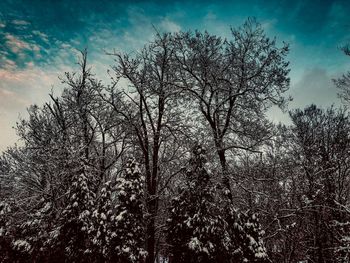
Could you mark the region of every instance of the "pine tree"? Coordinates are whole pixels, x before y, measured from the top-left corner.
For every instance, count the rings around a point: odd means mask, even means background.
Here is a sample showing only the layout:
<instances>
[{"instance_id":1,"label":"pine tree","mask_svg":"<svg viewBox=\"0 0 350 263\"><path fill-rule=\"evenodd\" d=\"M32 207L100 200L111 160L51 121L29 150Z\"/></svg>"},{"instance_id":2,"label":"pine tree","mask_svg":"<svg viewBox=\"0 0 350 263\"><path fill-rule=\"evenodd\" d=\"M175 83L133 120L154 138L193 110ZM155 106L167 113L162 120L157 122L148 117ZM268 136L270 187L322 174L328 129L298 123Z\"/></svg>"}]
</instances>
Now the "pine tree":
<instances>
[{"instance_id":1,"label":"pine tree","mask_svg":"<svg viewBox=\"0 0 350 263\"><path fill-rule=\"evenodd\" d=\"M257 216L253 213L239 213L233 210L232 209L231 215L234 220L228 220L228 231L230 234L232 242L231 246L233 250L231 251L234 262L267 262L268 258L264 245L262 241L262 237L264 233L261 229Z\"/></svg>"},{"instance_id":2,"label":"pine tree","mask_svg":"<svg viewBox=\"0 0 350 263\"><path fill-rule=\"evenodd\" d=\"M93 226L91 229L90 234L93 244L93 257L96 262L107 262L110 250L109 246L110 244L112 223L113 215L111 197L111 181L107 181L104 185L100 192L100 196L98 200L97 207L92 214Z\"/></svg>"},{"instance_id":3,"label":"pine tree","mask_svg":"<svg viewBox=\"0 0 350 263\"><path fill-rule=\"evenodd\" d=\"M13 226L14 224L13 219L11 215L12 207L10 203L6 201L0 201L0 252L1 250L0 257L0 262L9 262L12 254L12 246L11 242L13 239Z\"/></svg>"},{"instance_id":4,"label":"pine tree","mask_svg":"<svg viewBox=\"0 0 350 263\"><path fill-rule=\"evenodd\" d=\"M121 177L116 180L116 199L115 213L111 237L112 260L116 262L126 263L140 262L146 255L144 248L145 235L144 220L144 209L142 201L144 197L143 183L144 179L134 159L129 159L126 164L126 168Z\"/></svg>"},{"instance_id":5,"label":"pine tree","mask_svg":"<svg viewBox=\"0 0 350 263\"><path fill-rule=\"evenodd\" d=\"M179 196L173 199L170 207L168 223L168 242L171 247L171 254L172 262L249 262L266 262L267 256L261 237L263 233L260 228L256 215L250 213L247 215L243 213L238 213L229 201L224 207L220 206L216 197L215 188L210 184L209 175L205 168L205 158L204 151L199 145L193 149L193 156L190 161L189 165L190 167L186 173L186 185L180 189L181 192Z\"/></svg>"},{"instance_id":6,"label":"pine tree","mask_svg":"<svg viewBox=\"0 0 350 263\"><path fill-rule=\"evenodd\" d=\"M23 251L25 247L28 250L25 252L31 254L31 260L44 261L46 257L50 254L50 250L48 244L50 238L49 238L48 234L51 229L52 217L52 203L42 198L36 208L28 215L28 219L24 222L19 225L17 229L17 237L14 243L21 245L16 247Z\"/></svg>"},{"instance_id":7,"label":"pine tree","mask_svg":"<svg viewBox=\"0 0 350 263\"><path fill-rule=\"evenodd\" d=\"M52 217L52 204L43 198L31 209L32 210L21 218L14 217L13 213L17 211L18 213L18 208L16 202L9 200L6 200L10 202L0 202L0 252L1 250L0 262L33 262L31 261L41 262L45 260L50 252L47 245L49 238L48 234L51 227Z\"/></svg>"},{"instance_id":8,"label":"pine tree","mask_svg":"<svg viewBox=\"0 0 350 263\"><path fill-rule=\"evenodd\" d=\"M69 199L68 204L64 211L63 210L62 224L58 238L59 246L63 248L66 260L73 262L86 262L91 254L91 243L89 237L89 232L91 232L92 225L91 221L91 212L95 204L95 195L91 190L91 180L88 168L82 165L78 171L73 175L72 182L72 186L68 193Z\"/></svg>"},{"instance_id":9,"label":"pine tree","mask_svg":"<svg viewBox=\"0 0 350 263\"><path fill-rule=\"evenodd\" d=\"M168 234L167 238L171 248L171 254L172 262L185 263L198 262L224 262L226 248L223 242L225 239L225 223L220 214L220 210L215 201L213 189L210 184L209 175L204 166L205 162L204 151L202 147L198 146L193 149L193 155L189 165L190 167L186 173L186 185L182 188L179 196L173 199L170 207L168 223Z\"/></svg>"},{"instance_id":10,"label":"pine tree","mask_svg":"<svg viewBox=\"0 0 350 263\"><path fill-rule=\"evenodd\" d=\"M267 254L262 239L264 232L261 228L257 215L253 213L243 214L242 212L241 217L243 216L244 225L244 229L246 234L246 249L244 253L249 262L267 262Z\"/></svg>"}]
</instances>

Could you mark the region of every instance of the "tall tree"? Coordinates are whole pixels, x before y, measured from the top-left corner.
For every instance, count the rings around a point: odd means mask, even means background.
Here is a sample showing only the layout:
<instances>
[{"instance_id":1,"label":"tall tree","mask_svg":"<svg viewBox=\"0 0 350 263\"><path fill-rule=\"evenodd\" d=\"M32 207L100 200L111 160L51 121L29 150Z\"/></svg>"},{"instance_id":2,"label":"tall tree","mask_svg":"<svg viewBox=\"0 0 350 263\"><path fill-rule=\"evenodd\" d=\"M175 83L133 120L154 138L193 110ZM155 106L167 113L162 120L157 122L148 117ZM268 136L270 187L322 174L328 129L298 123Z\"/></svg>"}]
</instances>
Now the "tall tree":
<instances>
[{"instance_id":1,"label":"tall tree","mask_svg":"<svg viewBox=\"0 0 350 263\"><path fill-rule=\"evenodd\" d=\"M74 174L72 177L71 182L72 186L68 193L69 199L68 204L63 211L59 228L59 233L56 241L59 248L63 248L64 252L65 261L82 262L88 260L92 253L92 244L89 235L90 229L93 227L91 223L92 222L91 218L94 206L95 206L95 195L91 188L93 188L92 181L93 174L84 165L76 171L73 170Z\"/></svg>"},{"instance_id":2,"label":"tall tree","mask_svg":"<svg viewBox=\"0 0 350 263\"><path fill-rule=\"evenodd\" d=\"M229 178L227 158L227 151L231 149L242 149L250 151L255 151L261 142L269 136L269 125L265 118L266 109L273 105L283 106L286 100L281 96L289 88L288 67L288 62L284 59L288 52L288 45L277 47L275 39L269 39L265 34L262 27L254 19L250 19L240 28L230 30L234 39L228 40L206 33L179 33L176 37L176 58L181 79L180 85L197 104L198 110L203 117L206 126L211 131L209 135L218 155L222 169L223 183L226 188L228 197L232 200Z\"/></svg>"},{"instance_id":3,"label":"tall tree","mask_svg":"<svg viewBox=\"0 0 350 263\"><path fill-rule=\"evenodd\" d=\"M22 219L17 222L19 226L30 223L32 228L27 227L28 237L31 230L34 234L43 233L42 229L46 226L43 237L55 235L57 228L61 226L61 222L63 211L70 202L70 193L72 189L72 179L75 175L73 171L81 170L83 166L89 171L89 178L88 182L90 189L94 195L99 191L99 185L109 178L111 169L118 169L117 163L125 148L126 143L125 139L126 131L122 126L115 112L111 110L111 106L101 99L100 93L103 88L102 84L96 80L87 65L87 53L83 51L79 63L79 73L66 73L62 81L67 87L58 98L50 94L50 101L42 106L32 105L28 110L29 118L21 120L17 126L17 132L23 142L23 146L10 148L2 155L1 170L1 181L2 195L9 201L16 196L16 203L13 216ZM50 208L45 220L37 216L45 206L45 204L50 204ZM33 251L44 250L39 243L38 247L32 246ZM37 231L31 222L40 222ZM2 187L6 179L6 187Z\"/></svg>"},{"instance_id":4,"label":"tall tree","mask_svg":"<svg viewBox=\"0 0 350 263\"><path fill-rule=\"evenodd\" d=\"M171 262L185 263L196 262L225 262L225 256L227 258L229 246L225 240L227 234L225 231L225 222L221 214L220 208L218 204L215 200L214 188L210 181L210 176L205 167L206 159L205 151L200 145L193 149L191 158L186 173L185 185L181 187L179 196L172 199L172 203L169 208L170 214L168 221L167 238L170 245L170 256Z\"/></svg>"},{"instance_id":5,"label":"tall tree","mask_svg":"<svg viewBox=\"0 0 350 263\"><path fill-rule=\"evenodd\" d=\"M114 233L114 222L112 200L112 181L107 181L103 186L100 192L95 209L92 214L92 226L89 232L89 236L92 240L93 245L91 262L95 261L98 262L108 262L112 250L111 245L111 240Z\"/></svg>"},{"instance_id":6,"label":"tall tree","mask_svg":"<svg viewBox=\"0 0 350 263\"><path fill-rule=\"evenodd\" d=\"M348 117L344 111L331 108L326 111L318 108L313 104L304 110L298 110L291 112L291 116L294 126L292 130L294 134L294 141L295 145L294 152L295 160L299 169L300 183L298 186L298 192L301 193L300 200L300 210L304 214L303 222L308 226L304 232L304 239L305 245L309 248L307 255L311 260L319 262L339 262L340 259L335 256L335 249L340 246L339 239L342 239L334 228L334 224L342 225L344 222L348 222L348 213L346 209L349 199L349 167L350 125Z\"/></svg>"},{"instance_id":7,"label":"tall tree","mask_svg":"<svg viewBox=\"0 0 350 263\"><path fill-rule=\"evenodd\" d=\"M178 171L169 171L169 167L178 162L180 153L183 152L183 148L179 143L185 128L184 121L186 117L178 106L179 92L175 84L177 80L177 74L173 65L174 48L171 41L171 34L158 35L155 40L132 57L125 54L113 54L116 58L116 64L113 68L115 72L117 80L123 79L129 84L129 88L121 91L111 88L108 98L104 97L114 108L117 113L123 115L130 128L130 137L135 145L136 155L142 156L142 164L144 169L146 184L146 190L147 232L146 245L147 249L147 263L153 263L155 258L156 234L156 227L159 204L160 190L159 186L160 182L166 182ZM121 96L123 105L117 104ZM166 169L171 173L166 174Z\"/></svg>"},{"instance_id":8,"label":"tall tree","mask_svg":"<svg viewBox=\"0 0 350 263\"><path fill-rule=\"evenodd\" d=\"M115 215L112 219L113 224L111 238L111 260L122 263L135 263L142 262L147 254L144 248L145 238L144 207L143 203L144 197L144 178L135 160L131 158L127 161L123 175L117 179L116 186L116 198Z\"/></svg>"}]
</instances>

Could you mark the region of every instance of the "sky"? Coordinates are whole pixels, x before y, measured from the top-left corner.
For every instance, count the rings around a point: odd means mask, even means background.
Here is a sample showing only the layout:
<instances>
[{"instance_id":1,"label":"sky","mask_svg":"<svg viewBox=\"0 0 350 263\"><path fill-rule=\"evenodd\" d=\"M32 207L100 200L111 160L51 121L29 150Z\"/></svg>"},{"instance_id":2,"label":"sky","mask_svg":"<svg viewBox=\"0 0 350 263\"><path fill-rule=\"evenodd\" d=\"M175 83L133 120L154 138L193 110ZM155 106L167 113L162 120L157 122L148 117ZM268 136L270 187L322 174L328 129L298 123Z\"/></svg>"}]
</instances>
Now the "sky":
<instances>
[{"instance_id":1,"label":"sky","mask_svg":"<svg viewBox=\"0 0 350 263\"><path fill-rule=\"evenodd\" d=\"M290 62L290 70L291 86L287 94L295 99L289 103L288 109L303 107L313 103L323 107L340 104L332 79L337 78L350 69L350 59L341 52L340 47L350 42L350 1L293 0L259 1L242 0L230 1L150 1L64 0L60 1L24 0L1 0L0 5L0 152L18 141L14 127L19 118L26 118L26 109L32 104L41 104L49 100L48 94L52 91L58 94L63 87L59 78L64 72L76 69L77 51L88 47L90 65L99 78L108 81L107 69L113 64L113 58L106 54L115 50L129 52L139 49L154 37L155 29L162 32L172 32L192 30L206 30L210 33L230 39L230 27L239 27L249 17L254 17L261 23L267 35L276 38L278 45L282 45L283 41L290 44L290 53L287 58ZM288 114L274 108L267 114L272 121L288 123Z\"/></svg>"}]
</instances>

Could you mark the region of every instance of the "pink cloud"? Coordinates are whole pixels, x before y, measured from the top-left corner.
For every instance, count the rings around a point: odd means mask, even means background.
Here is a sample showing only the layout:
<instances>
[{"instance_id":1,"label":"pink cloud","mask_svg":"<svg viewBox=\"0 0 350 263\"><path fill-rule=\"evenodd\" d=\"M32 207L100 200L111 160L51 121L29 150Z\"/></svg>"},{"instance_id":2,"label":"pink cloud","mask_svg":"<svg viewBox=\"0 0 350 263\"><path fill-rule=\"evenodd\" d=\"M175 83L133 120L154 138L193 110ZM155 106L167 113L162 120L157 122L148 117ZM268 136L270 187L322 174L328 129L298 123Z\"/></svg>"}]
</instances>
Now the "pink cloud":
<instances>
[{"instance_id":1,"label":"pink cloud","mask_svg":"<svg viewBox=\"0 0 350 263\"><path fill-rule=\"evenodd\" d=\"M58 75L63 73L53 69L41 69L35 66L33 63L29 62L28 68L21 70L17 69L11 70L8 68L4 69L0 69L0 128L0 152L17 142L18 138L13 128L18 120L19 116L26 117L26 109L32 104L36 104L40 105L49 100L47 95L51 92L51 88L55 85L55 87L60 87L59 82ZM11 64L9 59L9 64Z\"/></svg>"},{"instance_id":2,"label":"pink cloud","mask_svg":"<svg viewBox=\"0 0 350 263\"><path fill-rule=\"evenodd\" d=\"M14 70L16 67L16 63L13 61L9 59L5 59L3 64L2 66L7 70Z\"/></svg>"},{"instance_id":3,"label":"pink cloud","mask_svg":"<svg viewBox=\"0 0 350 263\"><path fill-rule=\"evenodd\" d=\"M29 50L36 51L36 52L40 50L40 46L39 46L36 44L29 43L22 40L15 36L8 33L6 33L4 39L5 37L7 47L13 52L16 53L22 52L20 51L25 50Z\"/></svg>"},{"instance_id":4,"label":"pink cloud","mask_svg":"<svg viewBox=\"0 0 350 263\"><path fill-rule=\"evenodd\" d=\"M5 36L6 41L6 45L10 48L12 52L16 53L21 50L24 49L30 49L30 47L28 43L23 41L16 37L12 35L7 33Z\"/></svg>"}]
</instances>

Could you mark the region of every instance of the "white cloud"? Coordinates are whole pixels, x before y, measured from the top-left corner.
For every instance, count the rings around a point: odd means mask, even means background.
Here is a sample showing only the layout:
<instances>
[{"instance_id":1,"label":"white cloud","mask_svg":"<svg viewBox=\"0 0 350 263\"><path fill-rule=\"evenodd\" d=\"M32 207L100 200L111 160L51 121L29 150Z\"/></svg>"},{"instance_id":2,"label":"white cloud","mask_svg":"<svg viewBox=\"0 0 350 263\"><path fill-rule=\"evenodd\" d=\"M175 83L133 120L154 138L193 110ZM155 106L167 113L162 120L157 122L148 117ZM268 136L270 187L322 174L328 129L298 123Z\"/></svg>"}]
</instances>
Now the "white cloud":
<instances>
[{"instance_id":1,"label":"white cloud","mask_svg":"<svg viewBox=\"0 0 350 263\"><path fill-rule=\"evenodd\" d=\"M1 66L6 69L9 70L14 70L16 67L16 63L12 60L6 58L5 57L4 62Z\"/></svg>"},{"instance_id":2,"label":"white cloud","mask_svg":"<svg viewBox=\"0 0 350 263\"><path fill-rule=\"evenodd\" d=\"M40 47L38 44L32 43L27 42L23 40L18 37L8 33L6 33L4 37L6 45L12 52L17 54L20 56L24 57L24 54L21 52L24 50L30 50L34 52L39 52L41 48Z\"/></svg>"},{"instance_id":3,"label":"white cloud","mask_svg":"<svg viewBox=\"0 0 350 263\"><path fill-rule=\"evenodd\" d=\"M209 11L204 18L204 19L208 21L212 20L216 20L217 18L216 14L215 14L211 11Z\"/></svg>"},{"instance_id":4,"label":"white cloud","mask_svg":"<svg viewBox=\"0 0 350 263\"><path fill-rule=\"evenodd\" d=\"M27 62L26 65L28 68L33 68L34 66L34 62L30 61L31 62Z\"/></svg>"},{"instance_id":5,"label":"white cloud","mask_svg":"<svg viewBox=\"0 0 350 263\"><path fill-rule=\"evenodd\" d=\"M32 104L39 104L39 105L48 100L48 96L54 84L56 91L60 88L58 76L63 72L52 69L43 70L32 65L30 65L27 69L21 70L0 69L0 125L1 129L0 144L0 152L10 146L17 142L18 139L13 128L18 120L19 116L26 117L26 109Z\"/></svg>"},{"instance_id":6,"label":"white cloud","mask_svg":"<svg viewBox=\"0 0 350 263\"><path fill-rule=\"evenodd\" d=\"M261 22L261 25L264 30L268 32L272 30L273 30L273 29L277 23L279 21L276 18L274 19L266 20Z\"/></svg>"},{"instance_id":7,"label":"white cloud","mask_svg":"<svg viewBox=\"0 0 350 263\"><path fill-rule=\"evenodd\" d=\"M17 53L21 50L26 49L30 49L30 45L26 42L21 40L17 37L8 33L6 33L4 39L5 37L6 44L7 46L12 52Z\"/></svg>"},{"instance_id":8,"label":"white cloud","mask_svg":"<svg viewBox=\"0 0 350 263\"><path fill-rule=\"evenodd\" d=\"M49 43L48 35L42 32L37 30L33 30L32 33L35 35L39 36L44 42Z\"/></svg>"},{"instance_id":9,"label":"white cloud","mask_svg":"<svg viewBox=\"0 0 350 263\"><path fill-rule=\"evenodd\" d=\"M12 20L12 24L21 26L25 26L30 24L31 23L23 20Z\"/></svg>"},{"instance_id":10,"label":"white cloud","mask_svg":"<svg viewBox=\"0 0 350 263\"><path fill-rule=\"evenodd\" d=\"M161 29L165 31L166 32L179 32L181 30L181 26L170 20L168 19L170 18L164 18L160 23L160 25Z\"/></svg>"},{"instance_id":11,"label":"white cloud","mask_svg":"<svg viewBox=\"0 0 350 263\"><path fill-rule=\"evenodd\" d=\"M292 83L290 91L290 95L295 99L290 104L290 108L303 108L308 105L313 104L319 105L325 107L330 106L333 104L341 104L337 96L337 91L332 81L336 76L329 73L326 69L322 68L312 68L310 69L305 69L304 73L301 75L299 80Z\"/></svg>"},{"instance_id":12,"label":"white cloud","mask_svg":"<svg viewBox=\"0 0 350 263\"><path fill-rule=\"evenodd\" d=\"M294 78L292 78L291 86L288 92L286 92L286 96L290 96L294 99L289 103L288 108L290 110L298 108L302 109L312 104L316 104L318 106L326 108L334 104L336 106L340 106L341 102L337 95L338 91L334 85L332 79L334 79L341 75L341 73L334 73L322 68L304 68L296 74L294 74ZM274 121L275 123L280 122L287 124L291 124L288 112L284 113L276 107L272 107L267 114L270 120Z\"/></svg>"},{"instance_id":13,"label":"white cloud","mask_svg":"<svg viewBox=\"0 0 350 263\"><path fill-rule=\"evenodd\" d=\"M63 49L72 48L72 46L71 45L66 43L62 43L60 47Z\"/></svg>"}]
</instances>

